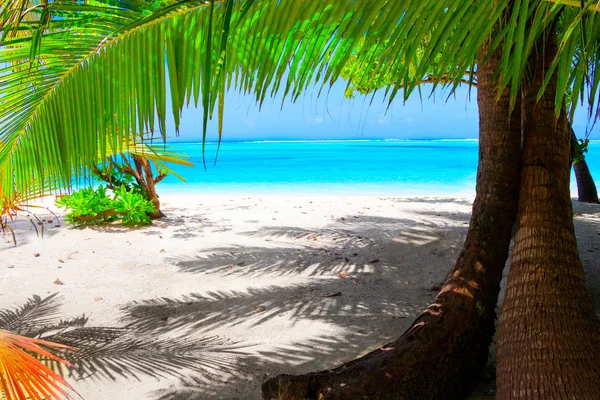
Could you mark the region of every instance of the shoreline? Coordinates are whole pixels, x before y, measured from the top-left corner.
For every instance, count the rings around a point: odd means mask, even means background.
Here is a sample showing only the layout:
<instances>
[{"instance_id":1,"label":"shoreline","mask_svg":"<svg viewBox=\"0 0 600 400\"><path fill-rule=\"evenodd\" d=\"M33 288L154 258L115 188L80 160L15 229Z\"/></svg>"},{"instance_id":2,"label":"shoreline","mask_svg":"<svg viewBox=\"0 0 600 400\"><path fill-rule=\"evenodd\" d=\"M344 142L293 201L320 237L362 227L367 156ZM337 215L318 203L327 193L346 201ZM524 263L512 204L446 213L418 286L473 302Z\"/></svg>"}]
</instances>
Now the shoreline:
<instances>
[{"instance_id":1,"label":"shoreline","mask_svg":"<svg viewBox=\"0 0 600 400\"><path fill-rule=\"evenodd\" d=\"M272 192L268 193L262 192L250 192L240 193L236 191L229 193L206 191L207 192L183 191L158 191L161 204L192 200L209 200L218 202L222 200L238 200L248 198L281 199L301 199L318 198L333 199L398 200L414 202L431 201L431 200L452 202L457 201L473 203L475 197L475 193L463 192L453 195L445 193L430 193L396 195L390 194L385 195L375 194L334 193L280 192ZM50 207L54 212L58 211L54 205L56 194L52 194L43 197L34 199L26 204L35 206ZM577 192L572 192L571 197L572 203L585 207L586 203L578 203L577 198ZM39 211L43 214L43 209Z\"/></svg>"},{"instance_id":2,"label":"shoreline","mask_svg":"<svg viewBox=\"0 0 600 400\"><path fill-rule=\"evenodd\" d=\"M204 187L200 185L191 186L172 184L157 187L158 193L167 196L182 196L204 194L214 196L255 196L259 195L266 196L320 196L333 197L337 196L348 197L363 197L426 198L430 197L467 198L474 197L475 190L450 190L438 191L413 188L390 190L389 186L361 184L351 185L330 185L324 183L312 186L300 185L295 187L288 185L246 185L242 186L229 188L224 183L223 187L218 186Z\"/></svg>"},{"instance_id":3,"label":"shoreline","mask_svg":"<svg viewBox=\"0 0 600 400\"><path fill-rule=\"evenodd\" d=\"M198 200L198 203L188 204L192 206L200 206L205 203L221 203L225 201L256 200L260 199L267 200L308 200L315 199L336 200L355 200L368 201L385 200L417 203L430 201L443 202L458 202L471 204L475 198L475 194L461 193L454 195L449 195L444 193L412 195L408 194L399 196L392 195L341 193L336 193L276 192L265 193L261 192L247 192L243 194L238 192L225 193L209 192L197 192L191 191L181 192L173 191L167 192L158 190L159 197L162 207L172 204L180 205L191 200ZM48 208L62 217L63 210L57 208L54 204L57 194L53 194L34 199L26 204L31 206ZM41 215L47 212L43 209L38 210L33 209L32 212L38 211Z\"/></svg>"}]
</instances>

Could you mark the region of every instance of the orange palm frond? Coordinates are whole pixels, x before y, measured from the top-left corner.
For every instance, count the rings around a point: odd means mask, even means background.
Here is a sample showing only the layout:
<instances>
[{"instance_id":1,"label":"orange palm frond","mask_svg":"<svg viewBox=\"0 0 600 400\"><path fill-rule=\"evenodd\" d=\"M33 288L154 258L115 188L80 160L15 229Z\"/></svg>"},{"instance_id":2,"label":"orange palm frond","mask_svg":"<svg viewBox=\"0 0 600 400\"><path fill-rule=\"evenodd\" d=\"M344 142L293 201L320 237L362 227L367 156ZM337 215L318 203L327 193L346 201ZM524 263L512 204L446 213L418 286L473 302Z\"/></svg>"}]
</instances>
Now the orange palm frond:
<instances>
[{"instance_id":1,"label":"orange palm frond","mask_svg":"<svg viewBox=\"0 0 600 400\"><path fill-rule=\"evenodd\" d=\"M29 399L36 400L73 399L71 395L74 391L64 378L41 361L43 359L51 360L71 367L68 362L51 353L47 348L60 349L72 349L71 347L43 340L26 337L14 334L4 330L0 330L0 387L2 396L8 400L22 400Z\"/></svg>"}]
</instances>

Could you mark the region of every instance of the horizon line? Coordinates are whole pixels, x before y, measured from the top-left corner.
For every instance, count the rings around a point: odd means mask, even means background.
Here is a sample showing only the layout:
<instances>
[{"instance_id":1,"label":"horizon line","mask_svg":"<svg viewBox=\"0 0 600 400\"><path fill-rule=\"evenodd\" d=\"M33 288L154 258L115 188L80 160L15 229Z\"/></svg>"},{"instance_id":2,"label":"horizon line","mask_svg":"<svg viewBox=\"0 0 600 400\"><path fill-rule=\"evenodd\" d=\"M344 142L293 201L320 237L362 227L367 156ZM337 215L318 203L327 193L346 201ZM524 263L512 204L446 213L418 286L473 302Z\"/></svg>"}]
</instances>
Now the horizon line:
<instances>
[{"instance_id":1,"label":"horizon line","mask_svg":"<svg viewBox=\"0 0 600 400\"><path fill-rule=\"evenodd\" d=\"M479 138L425 138L421 139L411 138L413 139L387 138L355 139L355 138L341 139L335 138L337 139L242 139L222 140L221 143L263 143L286 142L394 142L417 141L469 141L467 142L479 141ZM201 144L203 140L180 140L171 138L170 140L168 137L167 142L175 142L183 144L185 143L196 144ZM220 141L211 140L207 140L205 144L218 144ZM161 140L159 137L153 140Z\"/></svg>"}]
</instances>

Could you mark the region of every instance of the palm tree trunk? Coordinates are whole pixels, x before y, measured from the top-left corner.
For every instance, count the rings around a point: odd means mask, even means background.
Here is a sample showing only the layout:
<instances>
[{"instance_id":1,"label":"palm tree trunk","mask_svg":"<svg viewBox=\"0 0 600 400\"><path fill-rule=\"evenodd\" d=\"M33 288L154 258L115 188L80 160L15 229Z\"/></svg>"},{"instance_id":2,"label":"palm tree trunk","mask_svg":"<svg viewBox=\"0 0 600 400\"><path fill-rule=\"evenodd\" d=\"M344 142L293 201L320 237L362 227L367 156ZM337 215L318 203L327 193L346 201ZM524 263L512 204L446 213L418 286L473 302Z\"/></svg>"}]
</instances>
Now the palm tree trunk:
<instances>
[{"instance_id":1,"label":"palm tree trunk","mask_svg":"<svg viewBox=\"0 0 600 400\"><path fill-rule=\"evenodd\" d=\"M572 206L569 187L570 167L570 136L565 115L555 118L556 75L553 76L542 98L536 102L536 96L557 50L555 37L551 34L545 41L539 57L532 62L533 79L526 81L523 88L522 110L524 142L517 229L506 293L499 324L497 356L497 399L600 399L600 326L586 288L582 263L579 258L573 223Z\"/></svg>"},{"instance_id":2,"label":"palm tree trunk","mask_svg":"<svg viewBox=\"0 0 600 400\"><path fill-rule=\"evenodd\" d=\"M502 273L507 258L512 229L516 216L520 167L521 125L519 113L510 116L508 93L504 93L498 102L496 86L493 81L494 71L499 62L499 54L495 54L486 65L481 65L478 72L478 99L480 118L479 162L477 180L477 195L474 203L470 227L461 253L455 266L443 287L432 303L400 338L365 356L334 369L297 376L281 375L263 383L263 398L284 400L302 399L450 399L463 397L485 364L488 356L488 350L494 331L495 311Z\"/></svg>"}]
</instances>

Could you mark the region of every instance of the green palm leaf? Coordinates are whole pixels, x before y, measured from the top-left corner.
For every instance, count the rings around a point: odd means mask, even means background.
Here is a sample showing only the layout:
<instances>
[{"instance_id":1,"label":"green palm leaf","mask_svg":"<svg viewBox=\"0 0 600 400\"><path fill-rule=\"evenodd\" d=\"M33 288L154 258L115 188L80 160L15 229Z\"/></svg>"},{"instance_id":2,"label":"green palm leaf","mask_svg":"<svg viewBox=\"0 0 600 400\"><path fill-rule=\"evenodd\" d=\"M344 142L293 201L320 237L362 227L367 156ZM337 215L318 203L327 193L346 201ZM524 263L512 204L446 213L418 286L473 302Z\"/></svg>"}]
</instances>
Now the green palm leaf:
<instances>
[{"instance_id":1,"label":"green palm leaf","mask_svg":"<svg viewBox=\"0 0 600 400\"><path fill-rule=\"evenodd\" d=\"M557 69L560 83L556 95L557 110L562 106L565 92L572 90L571 112L579 100L586 99L592 111L598 112L598 53L600 34L597 0L584 2L532 0L502 1L477 1L366 0L349 2L306 0L225 0L168 2L107 0L84 4L63 1L49 2L46 7L32 9L30 13L48 12L50 22L42 24L42 15L27 22L2 9L3 38L0 54L2 65L0 91L0 168L3 172L2 190L28 191L31 183L52 177L66 185L76 175L85 173L84 165L110 149L122 149L124 136L157 129L166 136L167 90L171 96L171 106L177 130L182 108L191 102L204 108L202 135L205 139L208 120L216 107L221 135L224 92L231 87L254 95L258 104L277 93L294 102L305 89L316 83L322 86L338 81L352 55L376 75L386 74L396 78L386 88L388 102L400 95L406 99L425 77L433 77L435 85L463 81L477 62L477 51L492 33L495 45L504 44L500 83L511 88L513 103L526 72L525 65L540 36L549 26L560 31L560 52L551 67ZM365 80L350 71L349 80ZM23 35L4 34L12 28Z\"/></svg>"}]
</instances>

